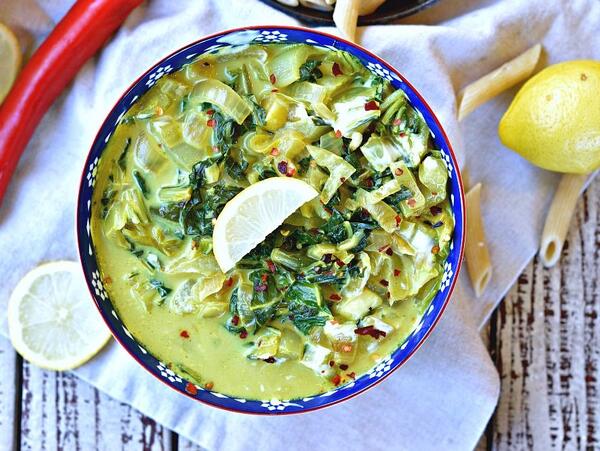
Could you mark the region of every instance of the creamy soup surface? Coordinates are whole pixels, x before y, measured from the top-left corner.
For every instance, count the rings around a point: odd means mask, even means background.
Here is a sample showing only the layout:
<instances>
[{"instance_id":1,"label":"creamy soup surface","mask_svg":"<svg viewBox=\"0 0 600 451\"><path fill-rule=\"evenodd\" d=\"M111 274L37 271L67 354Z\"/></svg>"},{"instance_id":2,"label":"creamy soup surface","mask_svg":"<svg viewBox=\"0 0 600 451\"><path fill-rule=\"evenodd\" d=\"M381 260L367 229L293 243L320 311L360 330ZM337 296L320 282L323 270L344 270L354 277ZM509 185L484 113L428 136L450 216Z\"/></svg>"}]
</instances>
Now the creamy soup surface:
<instances>
[{"instance_id":1,"label":"creamy soup surface","mask_svg":"<svg viewBox=\"0 0 600 451\"><path fill-rule=\"evenodd\" d=\"M252 45L200 57L176 72L164 76L127 112L110 139L99 164L93 200L92 235L103 283L123 323L141 344L176 373L198 386L236 397L252 399L294 399L324 392L358 378L398 347L414 329L439 288L454 226L447 196L448 174L439 150L435 150L425 119L410 105L404 93L364 68L357 59L346 53L304 45ZM223 274L212 253L213 224L226 203L247 186L270 177L296 177L312 185L321 195L298 210L229 271Z\"/></svg>"}]
</instances>

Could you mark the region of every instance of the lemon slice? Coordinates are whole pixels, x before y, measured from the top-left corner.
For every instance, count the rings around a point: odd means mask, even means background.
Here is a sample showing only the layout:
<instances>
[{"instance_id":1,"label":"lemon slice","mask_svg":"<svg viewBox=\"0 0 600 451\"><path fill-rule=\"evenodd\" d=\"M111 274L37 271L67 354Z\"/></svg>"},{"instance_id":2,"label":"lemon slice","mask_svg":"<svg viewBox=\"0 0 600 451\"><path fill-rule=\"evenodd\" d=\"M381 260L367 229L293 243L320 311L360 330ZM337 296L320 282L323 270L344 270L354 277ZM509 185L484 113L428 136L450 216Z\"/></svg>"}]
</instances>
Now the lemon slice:
<instances>
[{"instance_id":1,"label":"lemon slice","mask_svg":"<svg viewBox=\"0 0 600 451\"><path fill-rule=\"evenodd\" d=\"M58 261L39 266L27 274L17 285L10 298L8 308L8 322L10 338L14 347L25 359L40 367L53 370L65 370L74 368L86 362L100 350L110 338L110 334L93 304L78 263L67 261Z\"/></svg>"},{"instance_id":2,"label":"lemon slice","mask_svg":"<svg viewBox=\"0 0 600 451\"><path fill-rule=\"evenodd\" d=\"M290 215L305 203L318 196L318 192L310 185L298 179L283 177L272 177L256 183L243 190L226 204L216 221L213 234L213 251L216 259L222 271L227 273L245 255L260 243Z\"/></svg>"},{"instance_id":3,"label":"lemon slice","mask_svg":"<svg viewBox=\"0 0 600 451\"><path fill-rule=\"evenodd\" d=\"M16 76L21 63L21 52L17 39L10 29L9 29L0 22L0 102L1 104L10 89Z\"/></svg>"}]
</instances>

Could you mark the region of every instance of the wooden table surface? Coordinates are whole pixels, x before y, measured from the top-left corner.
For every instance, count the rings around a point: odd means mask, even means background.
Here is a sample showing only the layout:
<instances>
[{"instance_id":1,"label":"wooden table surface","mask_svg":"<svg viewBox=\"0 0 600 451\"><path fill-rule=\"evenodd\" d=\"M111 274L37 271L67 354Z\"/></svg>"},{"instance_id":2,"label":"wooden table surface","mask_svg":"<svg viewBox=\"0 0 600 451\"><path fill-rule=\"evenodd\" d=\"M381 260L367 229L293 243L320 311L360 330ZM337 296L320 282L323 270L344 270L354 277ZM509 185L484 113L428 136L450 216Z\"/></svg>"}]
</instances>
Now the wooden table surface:
<instances>
[{"instance_id":1,"label":"wooden table surface","mask_svg":"<svg viewBox=\"0 0 600 451\"><path fill-rule=\"evenodd\" d=\"M580 200L560 265L547 270L536 260L529 265L509 293L483 333L500 374L502 387L499 405L477 449L506 450L538 449L543 450L600 450L600 402L599 398L600 360L600 235L600 180L596 180ZM197 447L126 405L112 399L71 375L44 371L28 364L15 354L8 341L0 337L0 451L8 450L179 450L200 451Z\"/></svg>"}]
</instances>

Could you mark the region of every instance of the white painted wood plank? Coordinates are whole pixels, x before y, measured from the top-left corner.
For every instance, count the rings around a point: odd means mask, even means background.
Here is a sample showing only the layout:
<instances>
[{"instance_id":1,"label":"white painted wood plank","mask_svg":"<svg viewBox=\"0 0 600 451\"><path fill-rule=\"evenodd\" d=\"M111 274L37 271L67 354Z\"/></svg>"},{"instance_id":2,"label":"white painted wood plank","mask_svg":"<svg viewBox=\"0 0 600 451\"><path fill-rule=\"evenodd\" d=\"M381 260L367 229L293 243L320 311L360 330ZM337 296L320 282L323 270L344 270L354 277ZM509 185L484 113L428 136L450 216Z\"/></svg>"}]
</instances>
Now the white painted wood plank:
<instances>
[{"instance_id":1,"label":"white painted wood plank","mask_svg":"<svg viewBox=\"0 0 600 451\"><path fill-rule=\"evenodd\" d=\"M57 450L89 450L112 451L117 449L130 450L171 451L171 435L169 431L125 404L117 402L71 374L49 372L24 363L23 368L23 394L21 432L21 449L50 451Z\"/></svg>"},{"instance_id":2,"label":"white painted wood plank","mask_svg":"<svg viewBox=\"0 0 600 451\"><path fill-rule=\"evenodd\" d=\"M9 340L0 335L0 450L12 450L15 444L15 410L17 397L16 386L16 355Z\"/></svg>"},{"instance_id":3,"label":"white painted wood plank","mask_svg":"<svg viewBox=\"0 0 600 451\"><path fill-rule=\"evenodd\" d=\"M178 436L178 451L206 451L205 449L190 441L180 436L179 438Z\"/></svg>"},{"instance_id":4,"label":"white painted wood plank","mask_svg":"<svg viewBox=\"0 0 600 451\"><path fill-rule=\"evenodd\" d=\"M559 266L546 270L537 260L529 266L504 301L495 317L496 337L495 351L502 382L501 398L493 424L493 450L535 449L544 450L556 449L575 450L600 449L600 403L598 397L598 380L600 376L600 332L598 317L600 310L600 181L595 181L578 205L576 218L571 228Z\"/></svg>"}]
</instances>

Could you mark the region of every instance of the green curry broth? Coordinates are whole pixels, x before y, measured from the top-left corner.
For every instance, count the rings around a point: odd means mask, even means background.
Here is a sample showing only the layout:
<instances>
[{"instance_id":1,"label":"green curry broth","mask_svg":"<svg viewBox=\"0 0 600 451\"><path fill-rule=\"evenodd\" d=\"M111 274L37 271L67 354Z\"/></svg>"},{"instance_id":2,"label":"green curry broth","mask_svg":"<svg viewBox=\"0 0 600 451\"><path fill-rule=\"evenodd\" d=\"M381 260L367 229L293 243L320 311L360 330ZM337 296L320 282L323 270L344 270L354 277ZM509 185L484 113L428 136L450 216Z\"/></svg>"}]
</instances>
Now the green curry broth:
<instances>
[{"instance_id":1,"label":"green curry broth","mask_svg":"<svg viewBox=\"0 0 600 451\"><path fill-rule=\"evenodd\" d=\"M111 300L124 324L142 345L177 373L191 381L229 395L254 399L290 399L318 394L360 376L401 344L414 329L438 288L453 226L446 193L447 175L438 150L433 149L425 120L408 103L403 93L392 89L388 82L370 73L352 56L305 45L252 45L240 53L207 55L174 73L164 76L133 106L114 132L100 161L93 201L92 231L99 267ZM211 225L226 201L249 184L273 176L297 176L321 191L321 202L316 200L302 207L228 274L220 273L211 251ZM206 95L222 96L221 101L207 102Z\"/></svg>"}]
</instances>

